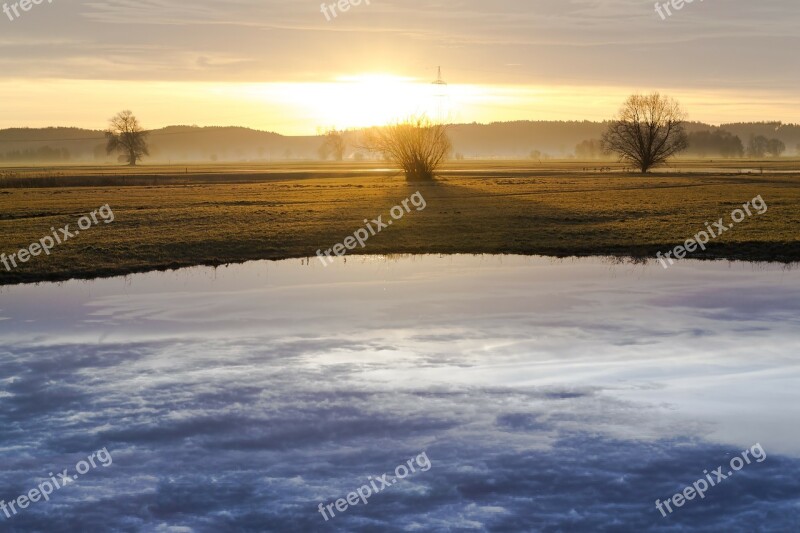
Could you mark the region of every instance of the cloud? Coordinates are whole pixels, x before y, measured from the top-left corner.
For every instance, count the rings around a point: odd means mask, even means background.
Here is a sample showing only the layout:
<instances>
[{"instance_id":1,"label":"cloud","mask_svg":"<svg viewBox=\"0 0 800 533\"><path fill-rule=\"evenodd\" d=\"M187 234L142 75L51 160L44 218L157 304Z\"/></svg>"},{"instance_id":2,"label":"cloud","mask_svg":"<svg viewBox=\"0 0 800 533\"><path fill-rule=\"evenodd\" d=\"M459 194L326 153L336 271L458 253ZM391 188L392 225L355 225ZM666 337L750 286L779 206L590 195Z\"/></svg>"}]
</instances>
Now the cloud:
<instances>
[{"instance_id":1,"label":"cloud","mask_svg":"<svg viewBox=\"0 0 800 533\"><path fill-rule=\"evenodd\" d=\"M186 3L151 0L136 2L110 0L77 4L47 5L10 27L11 34L0 49L14 50L15 69L1 69L5 76L39 77L229 81L305 81L310 72L318 82L351 72L356 61L363 70L400 69L399 74L425 78L431 57L462 83L506 83L595 85L639 84L644 77L649 85L706 88L744 88L757 81L764 89L790 89L798 82L796 64L797 24L800 8L795 1L777 0L766 5L748 0L688 5L666 22L659 19L651 4L633 0L544 0L523 4L510 0L489 3L476 0L433 3L416 0L405 2L376 2L344 13L333 22L326 22L317 5L273 0L218 2L208 0ZM20 49L19 43L49 39L83 44ZM516 67L499 67L497 57ZM207 65L226 65L224 71Z\"/></svg>"}]
</instances>

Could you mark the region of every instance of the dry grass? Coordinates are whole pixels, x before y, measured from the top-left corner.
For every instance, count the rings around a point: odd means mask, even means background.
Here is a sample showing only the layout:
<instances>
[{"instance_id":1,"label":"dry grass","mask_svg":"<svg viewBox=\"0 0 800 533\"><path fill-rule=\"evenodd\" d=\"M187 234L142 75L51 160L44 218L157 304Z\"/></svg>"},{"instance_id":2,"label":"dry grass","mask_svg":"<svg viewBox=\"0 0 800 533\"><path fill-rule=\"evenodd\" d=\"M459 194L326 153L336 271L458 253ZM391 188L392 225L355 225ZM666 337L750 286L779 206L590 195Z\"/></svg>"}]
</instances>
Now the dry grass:
<instances>
[{"instance_id":1,"label":"dry grass","mask_svg":"<svg viewBox=\"0 0 800 533\"><path fill-rule=\"evenodd\" d=\"M800 173L739 175L741 168L791 169L800 167L783 161L772 166L756 162L726 166L700 161L681 165L686 171L643 176L582 170L598 166L593 163L555 162L546 164L497 162L468 163L447 169L436 183L410 186L401 177L370 164L197 167L176 173L174 168L107 169L103 168L15 169L17 179L48 179L48 186L15 183L13 188L0 188L0 252L11 254L50 233L50 227L75 226L78 217L109 203L117 219L110 225L100 224L59 247L49 257L39 256L9 273L0 264L0 284L104 276L202 264L213 265L256 259L307 257L340 241L363 225L364 218L387 217L390 208L419 189L427 201L427 210L413 213L369 241L364 253L496 253L566 255L615 255L643 258L674 247L753 197L761 195L770 207L767 214L747 219L710 246L704 257L755 260L800 261Z\"/></svg>"}]
</instances>

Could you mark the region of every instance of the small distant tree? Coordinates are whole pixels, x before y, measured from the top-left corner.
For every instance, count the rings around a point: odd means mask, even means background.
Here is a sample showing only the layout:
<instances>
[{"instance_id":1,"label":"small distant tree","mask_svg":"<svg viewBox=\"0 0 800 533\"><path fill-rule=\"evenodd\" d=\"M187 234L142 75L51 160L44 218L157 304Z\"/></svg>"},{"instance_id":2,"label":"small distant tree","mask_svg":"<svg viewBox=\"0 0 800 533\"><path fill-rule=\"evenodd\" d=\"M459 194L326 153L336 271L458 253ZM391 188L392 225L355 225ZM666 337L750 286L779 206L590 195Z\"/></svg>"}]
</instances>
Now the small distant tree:
<instances>
[{"instance_id":1,"label":"small distant tree","mask_svg":"<svg viewBox=\"0 0 800 533\"><path fill-rule=\"evenodd\" d=\"M579 159L585 159L592 160L599 159L603 156L602 144L601 140L589 139L583 141L576 146L575 151L575 156Z\"/></svg>"},{"instance_id":2,"label":"small distant tree","mask_svg":"<svg viewBox=\"0 0 800 533\"><path fill-rule=\"evenodd\" d=\"M756 136L751 136L748 142L747 155L751 158L764 158L769 147L769 140L765 137L760 135Z\"/></svg>"},{"instance_id":3,"label":"small distant tree","mask_svg":"<svg viewBox=\"0 0 800 533\"><path fill-rule=\"evenodd\" d=\"M767 151L771 156L776 157L780 157L786 150L786 145L780 140L776 138L768 140L767 147Z\"/></svg>"},{"instance_id":4,"label":"small distant tree","mask_svg":"<svg viewBox=\"0 0 800 533\"><path fill-rule=\"evenodd\" d=\"M115 152L122 152L121 158L121 162L126 162L131 166L135 166L137 162L144 156L149 154L148 145L146 140L148 133L141 127L136 118L129 109L121 112L111 118L109 128L104 132L107 140L106 150L108 154Z\"/></svg>"},{"instance_id":5,"label":"small distant tree","mask_svg":"<svg viewBox=\"0 0 800 533\"><path fill-rule=\"evenodd\" d=\"M330 129L325 133L323 142L318 151L319 155L322 160L325 160L332 155L336 161L343 161L347 144L344 136L344 132L334 129Z\"/></svg>"},{"instance_id":6,"label":"small distant tree","mask_svg":"<svg viewBox=\"0 0 800 533\"><path fill-rule=\"evenodd\" d=\"M689 146L688 153L703 158L709 155L718 155L726 158L737 157L742 157L744 154L744 146L740 138L724 130L709 131L696 131L689 134L688 139Z\"/></svg>"},{"instance_id":7,"label":"small distant tree","mask_svg":"<svg viewBox=\"0 0 800 533\"><path fill-rule=\"evenodd\" d=\"M433 122L425 116L417 116L392 125L367 130L363 137L362 146L371 151L381 153L384 157L400 166L405 174L407 181L433 180L435 171L447 157L451 150L452 146L447 134L447 127L442 124Z\"/></svg>"},{"instance_id":8,"label":"small distant tree","mask_svg":"<svg viewBox=\"0 0 800 533\"><path fill-rule=\"evenodd\" d=\"M741 138L728 132L719 132L719 136L722 140L722 145L720 148L720 152L723 157L730 158L740 158L744 156L744 147Z\"/></svg>"},{"instance_id":9,"label":"small distant tree","mask_svg":"<svg viewBox=\"0 0 800 533\"><path fill-rule=\"evenodd\" d=\"M653 167L664 163L670 158L688 147L687 136L684 125L686 116L677 101L656 92L649 95L633 95L629 97L602 137L601 144L604 152L615 154L623 161L633 164L644 173Z\"/></svg>"}]
</instances>

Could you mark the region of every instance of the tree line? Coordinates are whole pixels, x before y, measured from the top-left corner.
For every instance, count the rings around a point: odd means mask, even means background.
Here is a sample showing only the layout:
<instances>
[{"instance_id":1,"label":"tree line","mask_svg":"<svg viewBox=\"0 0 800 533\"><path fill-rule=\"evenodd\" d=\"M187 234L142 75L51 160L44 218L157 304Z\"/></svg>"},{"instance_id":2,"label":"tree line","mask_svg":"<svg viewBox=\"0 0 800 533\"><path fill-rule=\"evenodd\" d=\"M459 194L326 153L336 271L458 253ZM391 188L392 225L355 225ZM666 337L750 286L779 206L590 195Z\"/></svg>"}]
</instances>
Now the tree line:
<instances>
[{"instance_id":1,"label":"tree line","mask_svg":"<svg viewBox=\"0 0 800 533\"><path fill-rule=\"evenodd\" d=\"M71 160L71 155L68 149L64 148L53 148L49 146L44 146L34 149L12 150L4 153L0 153L0 162L30 162L34 161L49 162L65 162Z\"/></svg>"},{"instance_id":2,"label":"tree line","mask_svg":"<svg viewBox=\"0 0 800 533\"><path fill-rule=\"evenodd\" d=\"M646 95L634 94L627 99L614 119L609 121L601 139L584 141L576 147L576 156L590 158L599 154L613 156L645 173L680 153L685 152L704 157L710 154L718 154L723 157L741 157L745 154L750 158L779 157L786 151L786 146L779 138L770 139L762 135L751 135L746 148L739 137L723 130L686 133L687 115L676 99L654 92ZM369 153L378 154L398 165L409 180L431 180L439 166L452 155L452 145L445 124L436 123L423 116L416 116L385 126L370 128L361 132L357 147ZM120 161L133 166L149 152L146 132L131 111L125 110L112 117L105 133L107 153L120 153ZM345 132L332 129L325 132L318 153L321 159L343 160L347 145Z\"/></svg>"},{"instance_id":3,"label":"tree line","mask_svg":"<svg viewBox=\"0 0 800 533\"><path fill-rule=\"evenodd\" d=\"M687 134L687 146L683 155L702 158L710 157L733 158L741 158L745 157L760 159L767 157L780 157L786 152L787 148L784 142L776 138L769 139L761 135L751 135L746 146L740 137L721 129L713 131L696 131ZM605 159L613 155L605 152L600 139L587 139L576 145L574 152L577 159L586 159L590 160ZM800 153L800 144L797 149Z\"/></svg>"}]
</instances>

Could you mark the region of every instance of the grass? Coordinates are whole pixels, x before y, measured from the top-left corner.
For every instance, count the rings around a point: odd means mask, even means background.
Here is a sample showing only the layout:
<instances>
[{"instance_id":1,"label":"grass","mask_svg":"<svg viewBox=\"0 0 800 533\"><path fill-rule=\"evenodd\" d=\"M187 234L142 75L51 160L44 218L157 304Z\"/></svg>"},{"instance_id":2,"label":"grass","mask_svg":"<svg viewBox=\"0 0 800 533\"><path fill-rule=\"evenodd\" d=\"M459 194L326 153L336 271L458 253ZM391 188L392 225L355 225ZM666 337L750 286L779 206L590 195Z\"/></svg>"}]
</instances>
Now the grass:
<instances>
[{"instance_id":1,"label":"grass","mask_svg":"<svg viewBox=\"0 0 800 533\"><path fill-rule=\"evenodd\" d=\"M704 228L706 221L715 221L760 194L770 208L766 214L748 218L692 257L791 262L800 260L800 169L800 162L783 160L776 162L683 162L668 171L644 176L595 170L600 164L573 162L466 162L446 168L435 183L410 185L394 172L369 163L185 167L93 168L79 167L3 169L0 173L0 251L9 255L49 234L51 227L76 226L78 218L108 203L115 213L115 223L95 226L54 249L51 255L35 257L9 272L0 264L0 284L99 277L196 265L217 265L248 260L308 257L341 241L363 225L364 218L388 217L389 209L419 189L427 202L426 210L413 212L369 241L362 253L498 253L564 256L611 255L641 259L672 249ZM763 167L764 175L751 173ZM617 170L618 165L601 164Z\"/></svg>"}]
</instances>

